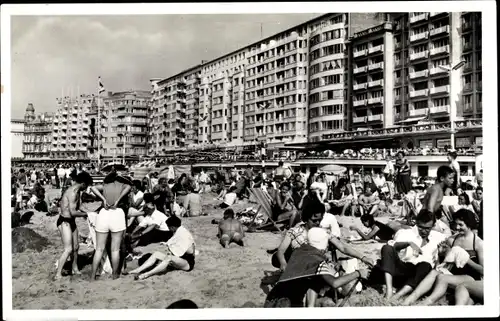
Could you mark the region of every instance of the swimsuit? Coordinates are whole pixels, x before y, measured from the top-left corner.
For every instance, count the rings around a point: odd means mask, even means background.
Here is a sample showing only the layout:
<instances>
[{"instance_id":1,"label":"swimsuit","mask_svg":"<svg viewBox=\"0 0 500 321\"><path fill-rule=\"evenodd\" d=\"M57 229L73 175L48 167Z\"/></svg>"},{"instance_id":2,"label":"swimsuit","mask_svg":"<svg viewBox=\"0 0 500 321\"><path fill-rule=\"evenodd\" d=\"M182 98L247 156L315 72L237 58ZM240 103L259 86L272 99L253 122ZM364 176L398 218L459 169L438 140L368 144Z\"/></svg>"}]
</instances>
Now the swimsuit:
<instances>
[{"instance_id":1,"label":"swimsuit","mask_svg":"<svg viewBox=\"0 0 500 321\"><path fill-rule=\"evenodd\" d=\"M184 255L179 258L181 258L187 261L189 265L189 270L187 271L192 271L194 267L195 263L195 255L193 254L185 253Z\"/></svg>"},{"instance_id":2,"label":"swimsuit","mask_svg":"<svg viewBox=\"0 0 500 321\"><path fill-rule=\"evenodd\" d=\"M482 275L478 272L466 264L463 268L457 268L456 266L452 268L450 272L454 275L467 275L471 276L475 281L480 280L482 279ZM477 251L475 249L475 244L476 236L474 233L473 244L473 249L471 250L466 250L469 255L471 260L476 263L479 264L477 255ZM453 247L455 243L456 239L456 236L451 246L452 247Z\"/></svg>"},{"instance_id":3,"label":"swimsuit","mask_svg":"<svg viewBox=\"0 0 500 321\"><path fill-rule=\"evenodd\" d=\"M74 217L69 218L60 215L56 223L57 228L58 227L64 222L69 223L72 231L73 233L77 228L76 221Z\"/></svg>"}]
</instances>

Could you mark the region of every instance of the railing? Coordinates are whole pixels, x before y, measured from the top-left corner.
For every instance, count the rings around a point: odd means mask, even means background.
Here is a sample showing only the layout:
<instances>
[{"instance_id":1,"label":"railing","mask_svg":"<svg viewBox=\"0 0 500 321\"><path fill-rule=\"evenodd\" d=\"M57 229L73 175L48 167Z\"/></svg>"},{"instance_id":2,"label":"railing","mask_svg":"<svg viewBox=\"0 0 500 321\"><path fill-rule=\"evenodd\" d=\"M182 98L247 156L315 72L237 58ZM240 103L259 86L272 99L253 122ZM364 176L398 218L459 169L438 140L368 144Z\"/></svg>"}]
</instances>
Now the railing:
<instances>
[{"instance_id":1,"label":"railing","mask_svg":"<svg viewBox=\"0 0 500 321\"><path fill-rule=\"evenodd\" d=\"M364 116L360 116L362 117L353 117L353 123L362 123L366 121L366 117Z\"/></svg>"},{"instance_id":2,"label":"railing","mask_svg":"<svg viewBox=\"0 0 500 321\"><path fill-rule=\"evenodd\" d=\"M370 81L368 85L370 86L368 87L382 86L383 84L383 80L382 79L378 80Z\"/></svg>"},{"instance_id":3,"label":"railing","mask_svg":"<svg viewBox=\"0 0 500 321\"><path fill-rule=\"evenodd\" d=\"M423 14L416 15L409 18L409 22L412 23L413 23L424 20L428 18L429 13L421 13Z\"/></svg>"},{"instance_id":4,"label":"railing","mask_svg":"<svg viewBox=\"0 0 500 321\"><path fill-rule=\"evenodd\" d=\"M362 84L357 84L353 85L353 89L355 90L366 89L367 87L367 83L360 83Z\"/></svg>"},{"instance_id":5,"label":"railing","mask_svg":"<svg viewBox=\"0 0 500 321\"><path fill-rule=\"evenodd\" d=\"M377 114L379 115L372 115L368 116L368 121L377 121L382 120L383 116L382 114Z\"/></svg>"},{"instance_id":6,"label":"railing","mask_svg":"<svg viewBox=\"0 0 500 321\"><path fill-rule=\"evenodd\" d=\"M449 53L450 51L450 46L448 45L444 46L443 46L435 48L430 49L430 52L431 56L443 53Z\"/></svg>"},{"instance_id":7,"label":"railing","mask_svg":"<svg viewBox=\"0 0 500 321\"><path fill-rule=\"evenodd\" d=\"M383 52L384 49L384 45L377 45L379 46L375 46L368 49L368 53L370 53Z\"/></svg>"},{"instance_id":8,"label":"railing","mask_svg":"<svg viewBox=\"0 0 500 321\"><path fill-rule=\"evenodd\" d=\"M427 70L421 70L423 71L411 72L409 74L410 79L412 79L424 77L428 77L429 71Z\"/></svg>"},{"instance_id":9,"label":"railing","mask_svg":"<svg viewBox=\"0 0 500 321\"><path fill-rule=\"evenodd\" d=\"M431 68L430 70L430 74L432 75L444 73L447 73L447 71L442 69L438 67L434 68Z\"/></svg>"},{"instance_id":10,"label":"railing","mask_svg":"<svg viewBox=\"0 0 500 321\"><path fill-rule=\"evenodd\" d=\"M370 64L369 63L368 68L369 70L382 69L384 65L384 63L382 62L377 62L379 63Z\"/></svg>"},{"instance_id":11,"label":"railing","mask_svg":"<svg viewBox=\"0 0 500 321\"><path fill-rule=\"evenodd\" d=\"M417 40L427 39L430 32L426 31L424 32L410 36L410 42L419 41Z\"/></svg>"},{"instance_id":12,"label":"railing","mask_svg":"<svg viewBox=\"0 0 500 321\"><path fill-rule=\"evenodd\" d=\"M364 72L366 72L368 68L368 66L362 66L364 67L359 67L354 69L353 72L354 74Z\"/></svg>"},{"instance_id":13,"label":"railing","mask_svg":"<svg viewBox=\"0 0 500 321\"><path fill-rule=\"evenodd\" d=\"M421 116L426 115L428 109L426 108L423 108L419 109L414 109L409 111L410 116Z\"/></svg>"},{"instance_id":14,"label":"railing","mask_svg":"<svg viewBox=\"0 0 500 321\"><path fill-rule=\"evenodd\" d=\"M428 89L421 89L423 90L410 91L409 95L410 95L411 98L422 96L424 96L428 95Z\"/></svg>"},{"instance_id":15,"label":"railing","mask_svg":"<svg viewBox=\"0 0 500 321\"><path fill-rule=\"evenodd\" d=\"M357 107L358 106L363 106L367 104L367 100L365 99L361 100L353 101L353 106Z\"/></svg>"},{"instance_id":16,"label":"railing","mask_svg":"<svg viewBox=\"0 0 500 321\"><path fill-rule=\"evenodd\" d=\"M440 106L432 107L430 109L430 113L433 114L445 113L449 113L450 109L450 106L448 105L444 106Z\"/></svg>"},{"instance_id":17,"label":"railing","mask_svg":"<svg viewBox=\"0 0 500 321\"><path fill-rule=\"evenodd\" d=\"M430 36L434 36L443 33L449 33L450 29L450 26L448 25L444 25L446 26L443 26L436 28L430 30Z\"/></svg>"},{"instance_id":18,"label":"railing","mask_svg":"<svg viewBox=\"0 0 500 321\"><path fill-rule=\"evenodd\" d=\"M358 57L366 55L368 53L368 49L365 49L361 50L353 52L353 57Z\"/></svg>"},{"instance_id":19,"label":"railing","mask_svg":"<svg viewBox=\"0 0 500 321\"><path fill-rule=\"evenodd\" d=\"M429 54L429 52L428 50L424 50L424 51L416 53L410 54L410 60L415 60L419 59L428 58Z\"/></svg>"},{"instance_id":20,"label":"railing","mask_svg":"<svg viewBox=\"0 0 500 321\"><path fill-rule=\"evenodd\" d=\"M446 86L442 86L431 88L430 90L430 94L446 93L450 92L450 86L448 85L444 85Z\"/></svg>"}]
</instances>

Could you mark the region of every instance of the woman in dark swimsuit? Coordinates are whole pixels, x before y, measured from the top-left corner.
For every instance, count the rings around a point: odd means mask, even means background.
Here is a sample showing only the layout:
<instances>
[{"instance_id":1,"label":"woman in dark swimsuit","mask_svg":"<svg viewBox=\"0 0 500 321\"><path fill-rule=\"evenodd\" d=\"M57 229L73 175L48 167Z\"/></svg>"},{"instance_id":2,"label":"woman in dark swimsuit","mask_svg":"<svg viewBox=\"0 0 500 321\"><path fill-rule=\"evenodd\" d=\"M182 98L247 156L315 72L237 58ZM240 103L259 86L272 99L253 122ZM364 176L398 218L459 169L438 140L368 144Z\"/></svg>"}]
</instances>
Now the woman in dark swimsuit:
<instances>
[{"instance_id":1,"label":"woman in dark swimsuit","mask_svg":"<svg viewBox=\"0 0 500 321\"><path fill-rule=\"evenodd\" d=\"M396 175L396 180L395 182L397 193L402 194L407 194L412 188L412 183L410 175L411 173L411 169L408 161L405 157L405 154L401 151L397 153L397 157L395 165Z\"/></svg>"},{"instance_id":2,"label":"woman in dark swimsuit","mask_svg":"<svg viewBox=\"0 0 500 321\"><path fill-rule=\"evenodd\" d=\"M456 229L458 233L452 236L445 241L448 247L458 246L466 250L470 257L466 265L462 268L453 267L450 271L452 275L442 274L434 268L417 287L409 297L405 300L404 304L411 304L417 300L434 286L432 293L420 304L423 305L430 305L434 303L444 296L449 287L455 288L463 283L474 281L481 280L483 275L483 242L473 231L476 227L476 222L474 213L466 209L462 209L453 214L453 218L456 225Z\"/></svg>"}]
</instances>

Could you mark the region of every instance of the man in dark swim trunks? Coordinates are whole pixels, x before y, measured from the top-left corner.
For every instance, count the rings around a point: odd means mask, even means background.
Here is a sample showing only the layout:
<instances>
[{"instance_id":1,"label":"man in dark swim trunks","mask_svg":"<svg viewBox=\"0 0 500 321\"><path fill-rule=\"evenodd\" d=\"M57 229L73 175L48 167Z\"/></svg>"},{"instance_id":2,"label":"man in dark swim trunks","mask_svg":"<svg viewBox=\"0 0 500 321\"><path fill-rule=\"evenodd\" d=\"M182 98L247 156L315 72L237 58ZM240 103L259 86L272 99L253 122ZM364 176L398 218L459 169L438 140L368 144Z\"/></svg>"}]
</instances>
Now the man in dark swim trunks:
<instances>
[{"instance_id":1,"label":"man in dark swim trunks","mask_svg":"<svg viewBox=\"0 0 500 321\"><path fill-rule=\"evenodd\" d=\"M88 186L92 185L93 181L91 176L86 172L82 172L75 176L75 184L71 186L66 190L61 199L61 213L57 221L57 226L60 232L64 248L64 250L59 260L55 279L59 279L62 278L62 269L69 256L73 253L72 262L72 272L77 275L81 274L78 268L77 262L79 246L79 237L75 217L86 217L87 214L79 209L80 205L80 192L86 190Z\"/></svg>"},{"instance_id":2,"label":"man in dark swim trunks","mask_svg":"<svg viewBox=\"0 0 500 321\"><path fill-rule=\"evenodd\" d=\"M226 209L223 215L224 219L219 223L218 230L218 235L221 245L226 249L232 241L233 242L241 246L244 246L243 240L244 234L243 227L240 221L234 218L235 215L233 209Z\"/></svg>"}]
</instances>

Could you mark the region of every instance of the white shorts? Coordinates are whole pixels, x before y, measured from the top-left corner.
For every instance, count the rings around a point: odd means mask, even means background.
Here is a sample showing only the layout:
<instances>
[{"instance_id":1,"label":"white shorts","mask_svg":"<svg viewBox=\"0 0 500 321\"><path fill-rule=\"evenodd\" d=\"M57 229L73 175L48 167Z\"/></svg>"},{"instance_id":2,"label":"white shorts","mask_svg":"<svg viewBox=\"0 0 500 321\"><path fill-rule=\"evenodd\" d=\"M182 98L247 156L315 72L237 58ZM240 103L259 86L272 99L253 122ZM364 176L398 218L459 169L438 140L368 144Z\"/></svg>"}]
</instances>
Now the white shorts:
<instances>
[{"instance_id":1,"label":"white shorts","mask_svg":"<svg viewBox=\"0 0 500 321\"><path fill-rule=\"evenodd\" d=\"M102 208L97 216L95 227L96 232L102 233L115 232L120 232L126 230L126 222L125 215L122 209L118 208L113 210L114 209L107 210Z\"/></svg>"}]
</instances>

